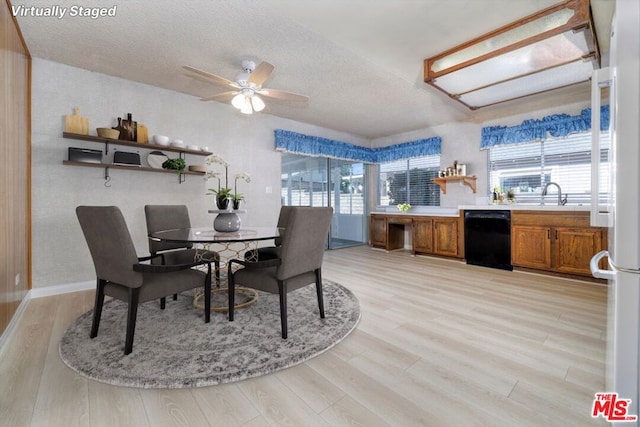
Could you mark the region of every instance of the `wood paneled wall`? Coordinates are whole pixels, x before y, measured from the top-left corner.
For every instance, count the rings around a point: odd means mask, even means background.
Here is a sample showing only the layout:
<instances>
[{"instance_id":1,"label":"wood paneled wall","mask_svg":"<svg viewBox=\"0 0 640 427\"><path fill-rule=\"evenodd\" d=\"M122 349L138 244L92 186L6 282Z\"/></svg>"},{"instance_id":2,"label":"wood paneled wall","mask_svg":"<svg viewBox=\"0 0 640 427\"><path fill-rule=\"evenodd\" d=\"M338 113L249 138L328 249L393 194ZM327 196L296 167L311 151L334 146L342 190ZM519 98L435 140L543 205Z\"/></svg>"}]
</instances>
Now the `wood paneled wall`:
<instances>
[{"instance_id":1,"label":"wood paneled wall","mask_svg":"<svg viewBox=\"0 0 640 427\"><path fill-rule=\"evenodd\" d=\"M11 3L7 0L0 5L0 96L0 178L0 333L4 331L30 287L30 117L30 84L31 58L16 22L11 13Z\"/></svg>"}]
</instances>

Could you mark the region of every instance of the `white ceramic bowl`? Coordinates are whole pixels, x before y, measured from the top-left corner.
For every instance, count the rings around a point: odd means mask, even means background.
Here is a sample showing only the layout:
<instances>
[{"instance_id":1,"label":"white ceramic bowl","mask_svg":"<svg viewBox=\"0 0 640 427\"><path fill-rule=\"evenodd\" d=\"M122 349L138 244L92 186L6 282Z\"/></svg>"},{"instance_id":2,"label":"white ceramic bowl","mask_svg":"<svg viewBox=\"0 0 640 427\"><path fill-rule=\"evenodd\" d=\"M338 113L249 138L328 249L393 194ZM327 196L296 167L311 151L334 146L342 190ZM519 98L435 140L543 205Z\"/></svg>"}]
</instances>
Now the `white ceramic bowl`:
<instances>
[{"instance_id":1,"label":"white ceramic bowl","mask_svg":"<svg viewBox=\"0 0 640 427\"><path fill-rule=\"evenodd\" d=\"M172 141L174 143L180 145L184 145L184 141L180 139L176 139Z\"/></svg>"},{"instance_id":2,"label":"white ceramic bowl","mask_svg":"<svg viewBox=\"0 0 640 427\"><path fill-rule=\"evenodd\" d=\"M185 147L184 143L174 141L169 144L173 147L181 148L185 148Z\"/></svg>"},{"instance_id":3,"label":"white ceramic bowl","mask_svg":"<svg viewBox=\"0 0 640 427\"><path fill-rule=\"evenodd\" d=\"M200 151L200 147L195 145L187 145L186 148L193 151Z\"/></svg>"},{"instance_id":4,"label":"white ceramic bowl","mask_svg":"<svg viewBox=\"0 0 640 427\"><path fill-rule=\"evenodd\" d=\"M169 144L169 138L168 136L160 135L154 135L153 138L154 143L160 145L165 145L165 146Z\"/></svg>"}]
</instances>

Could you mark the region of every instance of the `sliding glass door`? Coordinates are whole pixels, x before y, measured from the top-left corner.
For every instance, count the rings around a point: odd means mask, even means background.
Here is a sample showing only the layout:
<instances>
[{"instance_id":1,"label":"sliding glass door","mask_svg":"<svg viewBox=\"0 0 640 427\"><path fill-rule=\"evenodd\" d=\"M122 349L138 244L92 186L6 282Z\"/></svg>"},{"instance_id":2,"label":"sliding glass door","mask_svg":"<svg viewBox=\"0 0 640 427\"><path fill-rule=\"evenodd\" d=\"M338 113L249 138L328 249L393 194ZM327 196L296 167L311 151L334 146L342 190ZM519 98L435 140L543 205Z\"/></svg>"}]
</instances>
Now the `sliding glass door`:
<instances>
[{"instance_id":1,"label":"sliding glass door","mask_svg":"<svg viewBox=\"0 0 640 427\"><path fill-rule=\"evenodd\" d=\"M331 198L331 202L334 209L334 216L331 229L330 248L336 248L357 245L364 243L365 204L364 197L365 192L364 171L364 164L350 161L329 159Z\"/></svg>"},{"instance_id":2,"label":"sliding glass door","mask_svg":"<svg viewBox=\"0 0 640 427\"><path fill-rule=\"evenodd\" d=\"M330 206L334 208L334 215L331 228L329 243L329 249L362 244L365 238L365 192L364 167L363 163L282 153L282 205L308 206Z\"/></svg>"},{"instance_id":3,"label":"sliding glass door","mask_svg":"<svg viewBox=\"0 0 640 427\"><path fill-rule=\"evenodd\" d=\"M294 206L329 206L327 170L327 159L316 157L310 157L288 154L282 154L282 183L281 187L282 195L282 204Z\"/></svg>"}]
</instances>

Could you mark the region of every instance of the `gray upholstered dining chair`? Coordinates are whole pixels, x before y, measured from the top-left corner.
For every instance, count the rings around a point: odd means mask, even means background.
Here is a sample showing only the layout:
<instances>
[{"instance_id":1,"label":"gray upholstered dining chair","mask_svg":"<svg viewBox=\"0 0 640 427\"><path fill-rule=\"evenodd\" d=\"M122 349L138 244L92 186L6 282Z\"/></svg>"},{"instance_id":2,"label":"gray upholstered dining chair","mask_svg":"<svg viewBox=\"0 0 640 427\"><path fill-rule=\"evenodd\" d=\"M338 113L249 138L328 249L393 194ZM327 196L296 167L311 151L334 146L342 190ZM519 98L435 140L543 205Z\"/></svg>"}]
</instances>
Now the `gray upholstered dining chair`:
<instances>
[{"instance_id":1,"label":"gray upholstered dining chair","mask_svg":"<svg viewBox=\"0 0 640 427\"><path fill-rule=\"evenodd\" d=\"M320 317L324 318L324 308L321 270L325 248L332 217L332 208L324 207L292 207L285 225L286 230L283 236L278 258L255 262L233 259L228 264L228 299L229 321L234 321L235 289L236 285L252 288L279 295L282 338L286 339L288 334L287 317L287 293L311 284L315 284ZM234 271L234 264L238 264L243 267Z\"/></svg>"},{"instance_id":2,"label":"gray upholstered dining chair","mask_svg":"<svg viewBox=\"0 0 640 427\"><path fill-rule=\"evenodd\" d=\"M205 260L180 264L164 265L145 264L141 261L149 261L152 257L138 257L124 218L119 208L115 206L78 206L76 212L92 258L97 278L97 286L90 338L97 337L105 295L127 302L128 310L124 354L128 354L132 352L138 304L195 288L205 286L205 305L204 316L207 324L210 320L211 262ZM203 265L207 267L207 272L191 268Z\"/></svg>"},{"instance_id":3,"label":"gray upholstered dining chair","mask_svg":"<svg viewBox=\"0 0 640 427\"><path fill-rule=\"evenodd\" d=\"M267 246L247 251L244 256L245 261L260 261L278 258L281 249L282 241L282 234L281 236L274 239L274 246ZM280 210L277 226L280 230L281 233L284 233L290 213L294 206L282 206Z\"/></svg>"},{"instance_id":4,"label":"gray upholstered dining chair","mask_svg":"<svg viewBox=\"0 0 640 427\"><path fill-rule=\"evenodd\" d=\"M156 264L170 265L175 264L187 264L199 260L207 260L214 263L215 269L216 284L219 286L220 280L220 257L218 253L214 251L193 248L193 244L181 242L171 243L173 242L158 241L148 238L149 253L154 257L151 263ZM144 207L148 235L161 230L178 229L185 229L191 227L190 219L187 206L183 205L147 205ZM162 309L165 309L166 299L164 296L160 302ZM178 297L174 294L174 300ZM156 258L155 255L161 255Z\"/></svg>"}]
</instances>

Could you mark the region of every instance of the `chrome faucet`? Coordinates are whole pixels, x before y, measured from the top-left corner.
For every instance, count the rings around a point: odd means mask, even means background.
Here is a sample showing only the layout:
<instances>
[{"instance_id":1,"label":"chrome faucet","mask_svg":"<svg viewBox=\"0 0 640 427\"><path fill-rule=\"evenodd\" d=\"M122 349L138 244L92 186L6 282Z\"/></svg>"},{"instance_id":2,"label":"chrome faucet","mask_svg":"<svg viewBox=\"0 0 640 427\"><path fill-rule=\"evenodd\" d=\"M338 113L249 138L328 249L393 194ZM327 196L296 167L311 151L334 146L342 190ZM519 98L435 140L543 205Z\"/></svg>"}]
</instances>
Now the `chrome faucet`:
<instances>
[{"instance_id":1,"label":"chrome faucet","mask_svg":"<svg viewBox=\"0 0 640 427\"><path fill-rule=\"evenodd\" d=\"M558 196L558 203L557 201L558 206L562 206L566 204L567 203L567 199L566 194L564 200L562 197L561 189L559 185L557 183L553 182L548 182L544 187L542 191L542 196L541 204L544 205L544 198L548 193L548 187L552 185L556 186L558 191L557 198Z\"/></svg>"}]
</instances>

